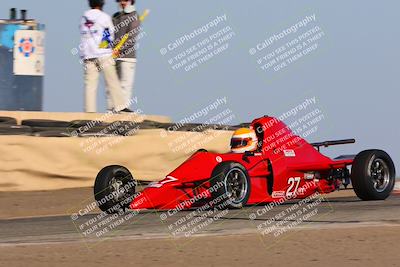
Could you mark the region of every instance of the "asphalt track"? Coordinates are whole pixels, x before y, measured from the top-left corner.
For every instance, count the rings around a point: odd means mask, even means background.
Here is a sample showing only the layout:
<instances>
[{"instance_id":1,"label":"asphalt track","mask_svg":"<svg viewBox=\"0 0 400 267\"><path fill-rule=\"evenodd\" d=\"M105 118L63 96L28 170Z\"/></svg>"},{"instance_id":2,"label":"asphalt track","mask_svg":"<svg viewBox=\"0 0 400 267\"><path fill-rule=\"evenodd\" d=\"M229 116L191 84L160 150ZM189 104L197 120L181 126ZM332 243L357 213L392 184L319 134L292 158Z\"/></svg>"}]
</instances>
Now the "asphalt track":
<instances>
[{"instance_id":1,"label":"asphalt track","mask_svg":"<svg viewBox=\"0 0 400 267\"><path fill-rule=\"evenodd\" d=\"M130 218L108 233L96 238L95 234L85 236L78 227L94 218L98 218L99 214L91 214L82 216L74 222L70 216L52 216L6 219L0 220L0 246L33 245L60 243L72 243L85 241L89 244L103 240L125 240L167 238L178 238L185 237L189 230L196 229L196 231L190 232L190 236L228 235L260 233L263 228L259 228L261 224L267 225L266 221L275 224L286 219L286 223L293 222L297 219L290 220L291 217L283 217L279 215L295 213L297 210L290 210L291 207L305 208L307 203L302 203L296 201L277 206L266 212L263 206L247 207L241 210L231 210L220 213L209 214L207 210L196 213L192 211L182 211L169 216L162 212L148 211L137 214L131 213L124 214ZM289 232L299 228L304 229L347 228L369 226L383 227L388 226L400 226L400 195L393 195L384 201L361 201L355 197L347 197L324 199L320 202L314 202L318 212L315 216L310 216L288 230ZM177 233L175 230L182 226L181 222L188 218L192 221L201 217L204 221L208 219L211 223L203 227L196 227L195 223L185 230ZM254 220L249 219L251 216Z\"/></svg>"}]
</instances>

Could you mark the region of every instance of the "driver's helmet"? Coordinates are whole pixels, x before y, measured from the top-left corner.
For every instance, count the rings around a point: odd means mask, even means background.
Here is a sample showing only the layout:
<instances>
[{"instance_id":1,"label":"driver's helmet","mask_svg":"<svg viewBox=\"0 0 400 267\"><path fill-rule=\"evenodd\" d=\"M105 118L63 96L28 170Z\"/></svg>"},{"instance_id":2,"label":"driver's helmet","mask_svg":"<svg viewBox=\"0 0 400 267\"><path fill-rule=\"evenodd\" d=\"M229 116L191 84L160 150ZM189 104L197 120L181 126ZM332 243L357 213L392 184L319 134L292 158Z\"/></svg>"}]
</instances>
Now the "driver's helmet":
<instances>
[{"instance_id":1,"label":"driver's helmet","mask_svg":"<svg viewBox=\"0 0 400 267\"><path fill-rule=\"evenodd\" d=\"M231 140L231 151L234 153L243 153L247 151L254 151L257 149L258 141L255 131L253 129L245 128L240 128L233 133Z\"/></svg>"}]
</instances>

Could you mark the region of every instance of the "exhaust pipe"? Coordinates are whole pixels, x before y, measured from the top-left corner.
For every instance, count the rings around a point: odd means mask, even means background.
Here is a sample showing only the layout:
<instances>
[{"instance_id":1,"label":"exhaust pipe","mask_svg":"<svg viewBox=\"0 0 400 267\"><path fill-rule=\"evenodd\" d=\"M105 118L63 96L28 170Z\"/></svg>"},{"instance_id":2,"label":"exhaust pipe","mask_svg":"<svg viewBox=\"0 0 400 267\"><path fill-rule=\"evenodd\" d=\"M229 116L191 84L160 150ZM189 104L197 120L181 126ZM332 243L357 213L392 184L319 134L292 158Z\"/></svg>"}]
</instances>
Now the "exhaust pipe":
<instances>
[{"instance_id":1,"label":"exhaust pipe","mask_svg":"<svg viewBox=\"0 0 400 267\"><path fill-rule=\"evenodd\" d=\"M11 8L10 11L10 20L16 20L17 18L17 14L16 16L17 11L16 8Z\"/></svg>"},{"instance_id":2,"label":"exhaust pipe","mask_svg":"<svg viewBox=\"0 0 400 267\"><path fill-rule=\"evenodd\" d=\"M21 20L26 21L27 19L27 10L23 10L19 11L21 12Z\"/></svg>"}]
</instances>

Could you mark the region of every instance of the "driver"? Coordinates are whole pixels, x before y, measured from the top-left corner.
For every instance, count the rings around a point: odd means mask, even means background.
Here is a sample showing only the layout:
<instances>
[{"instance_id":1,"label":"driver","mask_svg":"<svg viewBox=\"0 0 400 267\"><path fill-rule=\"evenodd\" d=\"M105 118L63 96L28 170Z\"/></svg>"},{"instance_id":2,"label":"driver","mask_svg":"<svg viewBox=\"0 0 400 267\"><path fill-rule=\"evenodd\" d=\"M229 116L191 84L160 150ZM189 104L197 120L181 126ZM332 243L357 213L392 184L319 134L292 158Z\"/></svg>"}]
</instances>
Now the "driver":
<instances>
[{"instance_id":1,"label":"driver","mask_svg":"<svg viewBox=\"0 0 400 267\"><path fill-rule=\"evenodd\" d=\"M258 144L258 139L254 130L253 129L245 128L240 128L233 133L231 140L231 152L234 153L243 153L247 151L253 151L257 150Z\"/></svg>"}]
</instances>

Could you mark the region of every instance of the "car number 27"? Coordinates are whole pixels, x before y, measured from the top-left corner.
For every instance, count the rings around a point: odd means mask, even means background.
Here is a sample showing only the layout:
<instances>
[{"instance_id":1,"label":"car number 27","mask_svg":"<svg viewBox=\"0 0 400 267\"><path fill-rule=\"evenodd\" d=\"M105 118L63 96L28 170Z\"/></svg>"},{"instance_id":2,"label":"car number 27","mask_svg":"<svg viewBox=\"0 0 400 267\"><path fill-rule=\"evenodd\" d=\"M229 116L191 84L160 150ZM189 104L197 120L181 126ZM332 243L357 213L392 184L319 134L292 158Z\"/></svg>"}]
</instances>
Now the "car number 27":
<instances>
[{"instance_id":1,"label":"car number 27","mask_svg":"<svg viewBox=\"0 0 400 267\"><path fill-rule=\"evenodd\" d=\"M297 191L299 187L301 180L301 178L299 177L292 177L288 179L288 188L286 192L286 196L292 196L297 193Z\"/></svg>"}]
</instances>

